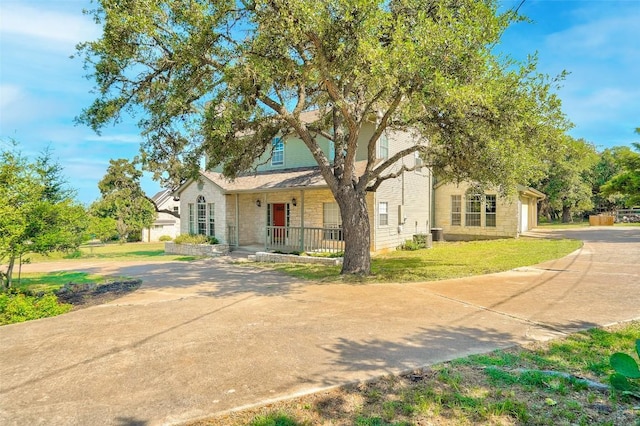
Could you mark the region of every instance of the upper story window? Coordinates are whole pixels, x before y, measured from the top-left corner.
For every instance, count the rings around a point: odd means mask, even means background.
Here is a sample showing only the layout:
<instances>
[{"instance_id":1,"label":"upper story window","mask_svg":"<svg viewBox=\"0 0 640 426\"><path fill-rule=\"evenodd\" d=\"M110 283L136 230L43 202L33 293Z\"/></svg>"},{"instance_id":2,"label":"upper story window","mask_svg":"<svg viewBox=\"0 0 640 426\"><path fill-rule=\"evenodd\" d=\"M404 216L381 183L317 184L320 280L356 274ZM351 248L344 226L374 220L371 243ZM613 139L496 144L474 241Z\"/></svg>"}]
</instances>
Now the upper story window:
<instances>
[{"instance_id":1,"label":"upper story window","mask_svg":"<svg viewBox=\"0 0 640 426\"><path fill-rule=\"evenodd\" d=\"M333 162L335 159L335 144L333 141L329 141L329 147L328 158L330 162Z\"/></svg>"},{"instance_id":2,"label":"upper story window","mask_svg":"<svg viewBox=\"0 0 640 426\"><path fill-rule=\"evenodd\" d=\"M423 160L419 151L415 151L414 153L415 167L415 171L420 172L422 171L423 161Z\"/></svg>"},{"instance_id":3,"label":"upper story window","mask_svg":"<svg viewBox=\"0 0 640 426\"><path fill-rule=\"evenodd\" d=\"M274 138L272 142L273 146L272 151L271 166L277 166L284 165L284 143L282 138Z\"/></svg>"},{"instance_id":4,"label":"upper story window","mask_svg":"<svg viewBox=\"0 0 640 426\"><path fill-rule=\"evenodd\" d=\"M378 140L378 158L384 159L388 159L389 155L389 143L387 135L383 133Z\"/></svg>"}]
</instances>

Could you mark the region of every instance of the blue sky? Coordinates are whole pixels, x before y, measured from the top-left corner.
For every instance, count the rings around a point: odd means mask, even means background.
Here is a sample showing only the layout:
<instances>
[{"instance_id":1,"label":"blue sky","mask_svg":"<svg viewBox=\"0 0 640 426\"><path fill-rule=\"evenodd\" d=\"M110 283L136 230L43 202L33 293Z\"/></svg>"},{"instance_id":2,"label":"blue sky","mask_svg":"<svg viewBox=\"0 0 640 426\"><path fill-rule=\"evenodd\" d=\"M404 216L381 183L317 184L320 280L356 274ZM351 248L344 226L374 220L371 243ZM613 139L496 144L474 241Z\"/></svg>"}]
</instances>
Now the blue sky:
<instances>
[{"instance_id":1,"label":"blue sky","mask_svg":"<svg viewBox=\"0 0 640 426\"><path fill-rule=\"evenodd\" d=\"M82 8L92 8L90 0L1 0L0 5L0 144L12 138L19 142L24 153L33 156L50 144L72 186L78 190L78 199L87 204L98 198L97 182L104 176L110 158L133 158L137 153L141 139L132 119L107 128L98 136L85 126L75 126L73 120L92 100L92 83L84 78L85 72L79 59L70 59L76 43L100 37L100 29L89 17L82 14ZM507 31L499 48L519 59L537 51L539 56L539 71L556 76L564 70L570 72L559 95L563 102L563 109L575 127L570 133L573 137L586 139L601 149L618 145L629 145L640 138L633 130L640 125L640 0L615 1L611 0L526 0L520 10L534 22L516 24ZM146 176L143 180L143 188L151 195L161 188ZM522 0L503 0L503 6L509 8L517 6Z\"/></svg>"}]
</instances>

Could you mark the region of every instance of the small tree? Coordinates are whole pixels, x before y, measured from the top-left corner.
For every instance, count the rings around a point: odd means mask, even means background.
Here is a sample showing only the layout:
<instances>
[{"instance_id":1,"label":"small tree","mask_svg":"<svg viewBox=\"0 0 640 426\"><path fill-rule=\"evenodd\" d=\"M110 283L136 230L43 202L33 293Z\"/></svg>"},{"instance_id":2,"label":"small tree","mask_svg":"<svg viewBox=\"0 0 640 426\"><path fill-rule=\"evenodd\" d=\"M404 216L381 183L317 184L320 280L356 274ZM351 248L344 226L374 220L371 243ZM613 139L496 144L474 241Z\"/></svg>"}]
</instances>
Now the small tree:
<instances>
[{"instance_id":1,"label":"small tree","mask_svg":"<svg viewBox=\"0 0 640 426\"><path fill-rule=\"evenodd\" d=\"M61 173L61 168L52 160L51 153L47 148L35 162L30 162L17 149L17 144L13 141L10 149L3 149L1 153L0 176L0 262L6 262L6 269L0 273L4 290L11 287L14 268L16 261L21 261L24 255L30 253L46 254L54 251L75 249L80 245L86 224L86 213L83 207L73 199L73 191L67 188Z\"/></svg>"},{"instance_id":2,"label":"small tree","mask_svg":"<svg viewBox=\"0 0 640 426\"><path fill-rule=\"evenodd\" d=\"M98 184L102 197L98 201L94 202L90 208L92 214L101 218L112 218L115 222L116 230L121 242L126 242L130 235L152 225L156 217L156 209L154 205L145 195L140 185L141 171L137 169L134 163L124 159L110 160L110 164L104 177Z\"/></svg>"},{"instance_id":3,"label":"small tree","mask_svg":"<svg viewBox=\"0 0 640 426\"><path fill-rule=\"evenodd\" d=\"M104 243L119 237L118 233L116 220L111 217L101 217L90 215L87 231L87 239L97 239Z\"/></svg>"}]
</instances>

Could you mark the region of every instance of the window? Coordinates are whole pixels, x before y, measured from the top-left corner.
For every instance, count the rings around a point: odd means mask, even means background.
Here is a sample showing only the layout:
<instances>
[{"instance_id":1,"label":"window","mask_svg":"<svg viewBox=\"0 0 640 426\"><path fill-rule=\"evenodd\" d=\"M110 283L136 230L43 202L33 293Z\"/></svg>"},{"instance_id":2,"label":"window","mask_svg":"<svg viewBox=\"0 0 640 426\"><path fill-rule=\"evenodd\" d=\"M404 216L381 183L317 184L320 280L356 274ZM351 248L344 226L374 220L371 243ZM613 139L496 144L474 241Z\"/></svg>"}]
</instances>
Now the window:
<instances>
[{"instance_id":1,"label":"window","mask_svg":"<svg viewBox=\"0 0 640 426\"><path fill-rule=\"evenodd\" d=\"M384 226L388 225L388 203L386 202L380 202L378 205L379 222L379 226Z\"/></svg>"},{"instance_id":2,"label":"window","mask_svg":"<svg viewBox=\"0 0 640 426\"><path fill-rule=\"evenodd\" d=\"M468 194L466 197L466 207L465 222L465 226L481 226L481 195L477 194Z\"/></svg>"},{"instance_id":3,"label":"window","mask_svg":"<svg viewBox=\"0 0 640 426\"><path fill-rule=\"evenodd\" d=\"M414 153L415 167L415 171L420 172L422 171L423 161L419 151L415 151Z\"/></svg>"},{"instance_id":4,"label":"window","mask_svg":"<svg viewBox=\"0 0 640 426\"><path fill-rule=\"evenodd\" d=\"M333 141L329 141L329 154L328 152L329 157L328 158L330 162L333 162L335 159L335 144Z\"/></svg>"},{"instance_id":5,"label":"window","mask_svg":"<svg viewBox=\"0 0 640 426\"><path fill-rule=\"evenodd\" d=\"M341 241L343 240L342 225L342 219L340 213L339 207L337 203L323 203L323 228L325 228L324 235L324 240L332 240Z\"/></svg>"},{"instance_id":6,"label":"window","mask_svg":"<svg viewBox=\"0 0 640 426\"><path fill-rule=\"evenodd\" d=\"M384 132L380 137L378 141L378 158L384 159L388 159L389 149L389 143L388 138Z\"/></svg>"},{"instance_id":7,"label":"window","mask_svg":"<svg viewBox=\"0 0 640 426\"><path fill-rule=\"evenodd\" d=\"M497 203L496 195L485 195L485 227L496 227L496 201Z\"/></svg>"},{"instance_id":8,"label":"window","mask_svg":"<svg viewBox=\"0 0 640 426\"><path fill-rule=\"evenodd\" d=\"M207 215L206 202L204 197L201 194L197 199L197 234L207 235Z\"/></svg>"},{"instance_id":9,"label":"window","mask_svg":"<svg viewBox=\"0 0 640 426\"><path fill-rule=\"evenodd\" d=\"M271 165L274 166L284 165L284 143L282 138L274 138L272 144L272 152Z\"/></svg>"},{"instance_id":10,"label":"window","mask_svg":"<svg viewBox=\"0 0 640 426\"><path fill-rule=\"evenodd\" d=\"M188 204L189 216L189 231L188 229L189 234L194 234L196 233L195 228L195 206L192 202Z\"/></svg>"},{"instance_id":11,"label":"window","mask_svg":"<svg viewBox=\"0 0 640 426\"><path fill-rule=\"evenodd\" d=\"M214 203L208 203L208 220L209 218L208 235L211 236L215 236L215 220L214 207Z\"/></svg>"},{"instance_id":12,"label":"window","mask_svg":"<svg viewBox=\"0 0 640 426\"><path fill-rule=\"evenodd\" d=\"M461 226L462 207L461 206L461 195L451 195L451 226Z\"/></svg>"}]
</instances>

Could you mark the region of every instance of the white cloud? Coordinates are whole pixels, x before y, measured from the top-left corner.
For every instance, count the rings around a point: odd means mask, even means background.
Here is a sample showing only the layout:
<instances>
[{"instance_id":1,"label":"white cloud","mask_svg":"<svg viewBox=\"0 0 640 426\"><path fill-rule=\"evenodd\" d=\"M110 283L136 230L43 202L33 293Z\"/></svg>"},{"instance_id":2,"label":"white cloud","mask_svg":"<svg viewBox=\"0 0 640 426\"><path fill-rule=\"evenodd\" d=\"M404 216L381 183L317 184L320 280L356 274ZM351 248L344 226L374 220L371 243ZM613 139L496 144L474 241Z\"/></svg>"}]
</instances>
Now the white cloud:
<instances>
[{"instance_id":1,"label":"white cloud","mask_svg":"<svg viewBox=\"0 0 640 426\"><path fill-rule=\"evenodd\" d=\"M11 2L3 2L0 6L0 33L3 37L14 36L30 43L34 41L43 49L62 49L68 51L79 42L95 39L100 34L100 28L87 16L83 15L78 3L72 2L73 6L77 6L77 10L64 11L52 10L52 7L60 8L60 3L54 2L40 3L38 7L27 6Z\"/></svg>"},{"instance_id":2,"label":"white cloud","mask_svg":"<svg viewBox=\"0 0 640 426\"><path fill-rule=\"evenodd\" d=\"M628 9L627 13L614 16L603 16L595 11L590 17L580 16L586 20L582 23L549 35L546 39L546 46L558 54L567 54L571 56L578 56L585 55L596 58L622 57L636 60L640 54L640 45L638 41L640 37L640 8Z\"/></svg>"},{"instance_id":3,"label":"white cloud","mask_svg":"<svg viewBox=\"0 0 640 426\"><path fill-rule=\"evenodd\" d=\"M108 143L121 144L132 144L139 145L142 141L141 135L136 134L114 134L106 135L104 134L100 136L96 135L91 135L85 138L85 141L94 142Z\"/></svg>"},{"instance_id":4,"label":"white cloud","mask_svg":"<svg viewBox=\"0 0 640 426\"><path fill-rule=\"evenodd\" d=\"M0 84L0 114L4 115L5 109L9 108L23 96L22 92L21 87L17 85L5 84Z\"/></svg>"}]
</instances>

